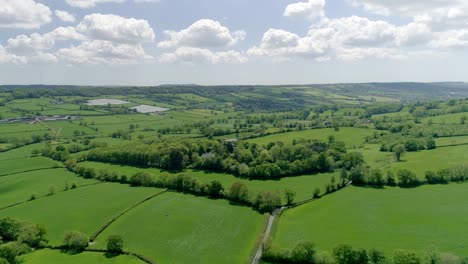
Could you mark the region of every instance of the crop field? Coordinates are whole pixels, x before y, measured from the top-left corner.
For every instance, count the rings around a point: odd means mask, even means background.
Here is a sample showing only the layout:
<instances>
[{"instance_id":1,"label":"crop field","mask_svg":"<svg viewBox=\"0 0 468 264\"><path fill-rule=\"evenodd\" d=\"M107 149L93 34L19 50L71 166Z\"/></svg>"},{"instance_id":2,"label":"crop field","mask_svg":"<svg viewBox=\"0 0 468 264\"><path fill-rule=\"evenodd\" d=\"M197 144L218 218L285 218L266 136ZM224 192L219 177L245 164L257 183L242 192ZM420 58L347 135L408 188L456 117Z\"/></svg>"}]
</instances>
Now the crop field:
<instances>
[{"instance_id":1,"label":"crop field","mask_svg":"<svg viewBox=\"0 0 468 264\"><path fill-rule=\"evenodd\" d=\"M49 239L51 244L58 245L62 242L65 231L78 230L90 236L109 220L129 207L151 195L156 194L162 190L151 188L130 188L126 185L104 183L75 189L55 194L51 196L33 201L14 207L0 211L0 217L10 216L36 223L45 224L48 228Z\"/></svg>"},{"instance_id":2,"label":"crop field","mask_svg":"<svg viewBox=\"0 0 468 264\"><path fill-rule=\"evenodd\" d=\"M53 264L74 264L78 263L95 264L143 264L143 262L134 257L128 256L119 256L108 258L102 253L88 252L84 252L80 254L71 254L59 252L61 251L45 249L43 250L36 251L21 258L22 263L27 264L42 264L46 263Z\"/></svg>"},{"instance_id":3,"label":"crop field","mask_svg":"<svg viewBox=\"0 0 468 264\"><path fill-rule=\"evenodd\" d=\"M230 206L228 202L220 200L211 200L174 193L166 193L153 199L120 218L98 237L95 247L102 247L105 238L112 234L120 234L127 243L127 248L151 258L160 263L189 263L195 259L201 263L243 263L248 259L261 231L264 226L266 218L260 214L246 207ZM153 234L142 241L141 239L147 234Z\"/></svg>"},{"instance_id":4,"label":"crop field","mask_svg":"<svg viewBox=\"0 0 468 264\"><path fill-rule=\"evenodd\" d=\"M452 252L464 256L468 254L468 238L464 235L468 230L465 219L459 214L466 209L466 201L468 194L466 184L452 184L445 186L429 186L413 189L387 188L383 190L368 188L358 188L352 187L335 194L305 205L284 212L280 218L274 238L274 243L284 247L301 240L311 240L315 242L319 250L325 250L329 251L338 244L344 243L363 248L375 248L390 253L397 249L412 249L420 252L432 245L436 246L441 252Z\"/></svg>"}]
</instances>

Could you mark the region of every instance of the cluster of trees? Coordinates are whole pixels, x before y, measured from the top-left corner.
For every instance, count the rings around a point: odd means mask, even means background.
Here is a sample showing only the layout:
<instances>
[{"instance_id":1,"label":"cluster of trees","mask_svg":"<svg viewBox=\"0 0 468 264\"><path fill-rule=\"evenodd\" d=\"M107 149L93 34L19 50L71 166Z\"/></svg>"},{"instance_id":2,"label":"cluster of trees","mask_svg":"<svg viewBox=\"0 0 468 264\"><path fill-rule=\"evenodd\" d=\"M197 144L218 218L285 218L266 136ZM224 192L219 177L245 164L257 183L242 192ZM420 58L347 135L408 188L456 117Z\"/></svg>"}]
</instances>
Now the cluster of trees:
<instances>
[{"instance_id":1,"label":"cluster of trees","mask_svg":"<svg viewBox=\"0 0 468 264\"><path fill-rule=\"evenodd\" d=\"M433 171L427 171L425 174L425 179L426 183L431 184L445 184L451 182L463 182L468 181L468 166L464 165L460 165L453 167L449 168L440 170L435 172Z\"/></svg>"},{"instance_id":2,"label":"cluster of trees","mask_svg":"<svg viewBox=\"0 0 468 264\"><path fill-rule=\"evenodd\" d=\"M84 251L88 247L89 243L89 239L86 234L78 231L70 231L66 232L64 236L62 248L72 253L78 253ZM111 256L120 254L124 253L124 248L123 250L124 245L123 238L118 235L110 235L106 241L106 253Z\"/></svg>"},{"instance_id":3,"label":"cluster of trees","mask_svg":"<svg viewBox=\"0 0 468 264\"><path fill-rule=\"evenodd\" d=\"M292 250L288 249L279 249L267 244L262 259L276 263L295 263L334 264L464 264L468 263L468 259L463 259L451 254L441 254L435 247L431 246L424 250L423 254L419 254L414 251L408 250L395 250L391 257L387 257L383 252L376 249L366 250L367 249L355 248L346 244L341 244L333 248L331 254L327 252L316 252L314 245L310 242L299 242Z\"/></svg>"},{"instance_id":4,"label":"cluster of trees","mask_svg":"<svg viewBox=\"0 0 468 264\"><path fill-rule=\"evenodd\" d=\"M384 152L388 151L395 152L399 149L398 148L404 147L404 151L413 152L423 150L431 150L436 148L436 144L435 140L431 137L429 138L410 138L405 140L399 141L393 143L389 146L386 144L382 144L380 150Z\"/></svg>"},{"instance_id":5,"label":"cluster of trees","mask_svg":"<svg viewBox=\"0 0 468 264\"><path fill-rule=\"evenodd\" d=\"M0 151L6 151L17 148L32 144L43 142L43 141L55 139L55 138L56 137L49 133L45 133L42 135L33 135L29 138L4 137L0 137L0 143L5 144L10 144L10 146L6 148L4 148Z\"/></svg>"},{"instance_id":6,"label":"cluster of trees","mask_svg":"<svg viewBox=\"0 0 468 264\"><path fill-rule=\"evenodd\" d=\"M276 143L270 143L265 148L253 143L226 142L219 140L195 139L180 139L150 142L91 149L82 159L144 167L155 167L167 170L176 171L188 168L200 169L210 171L222 171L250 178L275 178L287 176L325 172L329 172L336 168L346 167L348 169L364 162L362 156L358 156L354 153L347 153L344 143L333 140L329 143L314 141L298 141L291 145L286 145L280 142Z\"/></svg>"},{"instance_id":7,"label":"cluster of trees","mask_svg":"<svg viewBox=\"0 0 468 264\"><path fill-rule=\"evenodd\" d=\"M41 248L46 245L48 241L46 237L47 233L45 226L22 221L9 217L0 219L0 263L10 263L8 264L18 263L17 257L30 252L34 248Z\"/></svg>"},{"instance_id":8,"label":"cluster of trees","mask_svg":"<svg viewBox=\"0 0 468 264\"><path fill-rule=\"evenodd\" d=\"M424 183L418 179L415 173L411 171L406 169L402 169L397 172L396 175L390 171L388 171L385 177L381 169L372 169L367 166L357 166L349 171L346 176L354 185L361 186L371 186L379 188L386 186L414 187Z\"/></svg>"},{"instance_id":9,"label":"cluster of trees","mask_svg":"<svg viewBox=\"0 0 468 264\"><path fill-rule=\"evenodd\" d=\"M41 154L46 157L59 161L66 161L72 153L76 153L96 148L102 148L107 146L107 142L91 142L88 140L84 142L84 146L77 144L70 144L69 146L59 145L53 148L50 142L47 142L45 146L42 150L33 150L31 155L36 155Z\"/></svg>"}]
</instances>

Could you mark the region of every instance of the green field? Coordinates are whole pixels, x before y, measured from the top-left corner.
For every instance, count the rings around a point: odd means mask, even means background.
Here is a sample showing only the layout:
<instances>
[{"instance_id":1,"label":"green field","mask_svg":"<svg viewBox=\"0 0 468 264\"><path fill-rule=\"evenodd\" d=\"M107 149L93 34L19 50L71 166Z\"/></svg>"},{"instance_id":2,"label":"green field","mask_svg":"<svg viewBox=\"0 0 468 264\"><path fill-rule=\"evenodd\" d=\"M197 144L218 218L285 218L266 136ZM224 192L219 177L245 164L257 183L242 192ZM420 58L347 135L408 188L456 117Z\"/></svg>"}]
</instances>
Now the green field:
<instances>
[{"instance_id":1,"label":"green field","mask_svg":"<svg viewBox=\"0 0 468 264\"><path fill-rule=\"evenodd\" d=\"M63 253L59 251L55 250L43 249L24 256L21 259L22 263L27 264L74 264L78 263L95 264L143 264L143 262L134 257L128 256L122 256L107 258L103 253L85 252L78 254L71 254Z\"/></svg>"},{"instance_id":2,"label":"green field","mask_svg":"<svg viewBox=\"0 0 468 264\"><path fill-rule=\"evenodd\" d=\"M0 166L1 170L0 172L0 176L7 175L14 173L24 172L26 171L38 169L57 168L64 166L58 162L52 160L44 157L31 157L29 158L22 158L10 160L6 159L7 160L0 160Z\"/></svg>"},{"instance_id":3,"label":"green field","mask_svg":"<svg viewBox=\"0 0 468 264\"><path fill-rule=\"evenodd\" d=\"M334 131L331 127L326 129L316 129L283 133L252 139L246 140L249 142L256 143L260 145L265 145L271 142L277 142L279 141L287 143L292 143L293 139L300 140L298 139L328 141L328 137L331 135L335 137L335 140L345 142L348 148L358 147L364 143L366 136L369 136L373 134L373 130L369 129L353 128L342 128L338 131Z\"/></svg>"},{"instance_id":4,"label":"green field","mask_svg":"<svg viewBox=\"0 0 468 264\"><path fill-rule=\"evenodd\" d=\"M460 165L467 164L468 158L468 145L464 145L447 147L440 147L436 149L414 152L408 152L403 155L401 162L396 162L392 152L381 152L378 150L379 146L375 145L368 145L362 152L367 163L374 168L379 168L385 171L391 171L396 172L401 169L408 169L416 173L419 178L423 179L426 171L430 170L435 171Z\"/></svg>"},{"instance_id":5,"label":"green field","mask_svg":"<svg viewBox=\"0 0 468 264\"><path fill-rule=\"evenodd\" d=\"M95 238L83 253L72 254L50 249L36 250L18 259L25 264L46 264L97 263L102 264L145 263L135 257L127 256L109 257L91 250L105 250L108 236L117 234L123 238L125 251L143 255L159 264L192 263L250 263L259 246L271 212L287 204L286 190L294 193L293 203L303 204L286 210L275 221L269 238L275 247L292 249L301 240L313 241L318 253L331 250L338 244L346 243L359 248L382 250L389 258L395 249L415 250L422 256L424 250L431 246L462 257L468 257L468 222L464 216L468 202L468 184L425 185L415 188L383 187L379 189L349 186L343 189L331 184L341 182L341 176L356 180L356 172L363 172L364 184L375 184L373 169L382 169L384 179L388 171L410 170L423 180L427 170L435 171L468 164L468 130L463 118L468 115L468 83L358 83L288 86L229 86L167 85L156 87L0 86L0 218L8 216L47 227L50 247L62 245L66 231L79 231ZM380 151L381 145L390 146L400 143L425 142L434 137L437 149L404 153L399 163L393 153ZM34 118L54 115L74 116L73 120L38 122L3 120L12 117ZM316 140L328 143L331 138L345 143L348 152L360 152L370 170L364 169L356 155L346 155L336 144L308 144ZM139 114L128 108L140 104L169 108L168 112L156 114ZM138 187L118 183L126 176L127 181L138 172L147 172L154 178L132 178L132 184L147 186L171 186L172 190ZM88 106L86 101L98 98L127 100L127 105ZM229 189L237 181L248 187L231 195ZM323 197L311 199L317 188ZM458 175L458 179L468 182L468 176ZM132 164L143 167L122 166L116 164ZM173 179L180 174L191 176L184 178ZM283 142L272 148L268 143ZM302 173L311 175L293 176Z\"/></svg>"},{"instance_id":6,"label":"green field","mask_svg":"<svg viewBox=\"0 0 468 264\"><path fill-rule=\"evenodd\" d=\"M228 189L234 182L242 182L248 187L250 191L262 191L279 192L282 196L285 189L293 190L296 194L296 201L300 201L312 198L312 194L315 188L319 188L323 192L333 176L338 180L339 174L337 173L333 173L310 175L290 177L283 178L276 180L252 180L239 178L229 174L221 173L215 173L191 170L187 170L181 173L191 176L203 183L209 183L212 181L216 180L221 182L225 189ZM171 176L171 174L167 172L163 172L159 169L151 168L147 169L96 162L82 162L81 164L85 167L91 167L97 170L104 169L110 172L115 172L121 175L131 176L139 172L147 172L157 177L163 175Z\"/></svg>"},{"instance_id":7,"label":"green field","mask_svg":"<svg viewBox=\"0 0 468 264\"><path fill-rule=\"evenodd\" d=\"M39 197L49 194L49 187L54 185L54 189L58 192L64 190L66 183L70 188L74 183L77 186L88 184L96 183L96 180L88 180L78 177L74 174L63 169L48 169L46 170L34 171L7 176L0 177L0 208L6 206L21 202L27 201L33 193L38 197Z\"/></svg>"},{"instance_id":8,"label":"green field","mask_svg":"<svg viewBox=\"0 0 468 264\"><path fill-rule=\"evenodd\" d=\"M441 252L449 252L468 257L468 239L465 234L468 230L465 218L461 215L466 209L466 201L468 197L468 184L451 184L444 186L425 186L413 189L388 188L384 190L378 189L350 187L335 194L327 196L319 200L284 212L280 218L274 238L274 243L282 247L289 247L302 239L314 242L319 250L330 250L338 244L347 243L354 246L368 249L375 248L390 253L397 249L406 249L423 250L432 245L436 246Z\"/></svg>"},{"instance_id":9,"label":"green field","mask_svg":"<svg viewBox=\"0 0 468 264\"><path fill-rule=\"evenodd\" d=\"M199 263L231 263L236 264L246 262L264 226L265 217L246 207L230 206L228 202L223 200L213 200L175 193L166 193L153 199L120 218L98 237L95 247L102 247L105 240L110 234L120 234L124 239L126 249L135 252L145 255L162 264L171 263L191 263L195 260Z\"/></svg>"},{"instance_id":10,"label":"green field","mask_svg":"<svg viewBox=\"0 0 468 264\"><path fill-rule=\"evenodd\" d=\"M0 211L0 217L10 216L36 223L45 224L48 228L48 235L51 244L57 245L61 244L65 232L74 230L82 232L90 236L101 226L113 217L129 207L151 195L162 191L154 188L131 188L126 185L104 183L102 184L88 186L56 194L52 196L32 201L22 205Z\"/></svg>"}]
</instances>

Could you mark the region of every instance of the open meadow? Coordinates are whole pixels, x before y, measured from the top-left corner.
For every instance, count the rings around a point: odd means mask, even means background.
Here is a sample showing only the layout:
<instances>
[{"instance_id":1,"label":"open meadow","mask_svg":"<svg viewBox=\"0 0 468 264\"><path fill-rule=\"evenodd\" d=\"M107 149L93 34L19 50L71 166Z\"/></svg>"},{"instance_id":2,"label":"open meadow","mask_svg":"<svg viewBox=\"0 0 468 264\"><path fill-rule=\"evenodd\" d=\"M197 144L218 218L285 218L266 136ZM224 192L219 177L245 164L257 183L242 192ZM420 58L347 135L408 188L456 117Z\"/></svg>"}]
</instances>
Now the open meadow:
<instances>
[{"instance_id":1,"label":"open meadow","mask_svg":"<svg viewBox=\"0 0 468 264\"><path fill-rule=\"evenodd\" d=\"M466 201L468 194L466 184L449 184L451 185L428 186L412 189L391 188L379 189L351 187L337 193L284 212L279 219L273 242L283 248L302 240L310 240L314 242L319 250L330 251L339 244L349 244L356 247L369 249L375 248L389 254L398 249L405 249L416 250L422 255L424 250L431 246L435 246L442 252L449 252L464 256L468 254L467 246L468 240L464 234L468 231L465 219L461 214L466 208Z\"/></svg>"}]
</instances>

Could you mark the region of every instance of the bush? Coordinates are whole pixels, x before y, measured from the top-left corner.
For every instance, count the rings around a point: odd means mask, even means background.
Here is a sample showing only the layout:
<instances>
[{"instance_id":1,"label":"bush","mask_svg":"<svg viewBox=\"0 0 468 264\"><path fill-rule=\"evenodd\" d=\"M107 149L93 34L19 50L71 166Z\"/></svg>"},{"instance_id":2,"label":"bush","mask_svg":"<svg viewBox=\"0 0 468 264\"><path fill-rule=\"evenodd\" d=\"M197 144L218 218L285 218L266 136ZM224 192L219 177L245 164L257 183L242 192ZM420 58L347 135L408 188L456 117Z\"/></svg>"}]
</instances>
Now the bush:
<instances>
[{"instance_id":1,"label":"bush","mask_svg":"<svg viewBox=\"0 0 468 264\"><path fill-rule=\"evenodd\" d=\"M88 245L89 240L87 236L84 234L80 232L76 231L70 231L65 234L64 241L64 246L69 250L78 252L84 250Z\"/></svg>"},{"instance_id":2,"label":"bush","mask_svg":"<svg viewBox=\"0 0 468 264\"><path fill-rule=\"evenodd\" d=\"M291 261L294 263L305 263L303 264L310 263L314 263L315 251L313 244L310 242L305 241L303 242L299 242L293 249L291 253Z\"/></svg>"},{"instance_id":3,"label":"bush","mask_svg":"<svg viewBox=\"0 0 468 264\"><path fill-rule=\"evenodd\" d=\"M16 257L27 253L31 250L30 249L27 245L17 242L9 242L0 246L0 258L4 259L10 263L16 263Z\"/></svg>"},{"instance_id":4,"label":"bush","mask_svg":"<svg viewBox=\"0 0 468 264\"><path fill-rule=\"evenodd\" d=\"M399 170L397 174L398 176L398 182L399 186L406 187L412 187L420 185L421 183L418 178L417 178L415 173L406 169L401 169L403 170Z\"/></svg>"},{"instance_id":5,"label":"bush","mask_svg":"<svg viewBox=\"0 0 468 264\"><path fill-rule=\"evenodd\" d=\"M47 231L45 226L43 225L31 224L24 224L21 229L18 236L18 241L26 244L32 247L41 247L45 246L48 241L46 238Z\"/></svg>"},{"instance_id":6,"label":"bush","mask_svg":"<svg viewBox=\"0 0 468 264\"><path fill-rule=\"evenodd\" d=\"M415 252L402 250L398 250L394 252L393 259L393 264L420 264L421 262L420 258L419 258Z\"/></svg>"},{"instance_id":7,"label":"bush","mask_svg":"<svg viewBox=\"0 0 468 264\"><path fill-rule=\"evenodd\" d=\"M130 178L130 182L132 186L143 186L148 187L152 186L153 182L153 179L151 175L147 173L142 172L138 172L140 173L137 173Z\"/></svg>"},{"instance_id":8,"label":"bush","mask_svg":"<svg viewBox=\"0 0 468 264\"><path fill-rule=\"evenodd\" d=\"M122 253L123 251L123 240L121 236L117 235L111 235L107 240L107 252L112 253Z\"/></svg>"}]
</instances>

